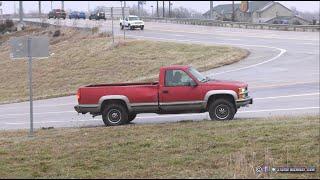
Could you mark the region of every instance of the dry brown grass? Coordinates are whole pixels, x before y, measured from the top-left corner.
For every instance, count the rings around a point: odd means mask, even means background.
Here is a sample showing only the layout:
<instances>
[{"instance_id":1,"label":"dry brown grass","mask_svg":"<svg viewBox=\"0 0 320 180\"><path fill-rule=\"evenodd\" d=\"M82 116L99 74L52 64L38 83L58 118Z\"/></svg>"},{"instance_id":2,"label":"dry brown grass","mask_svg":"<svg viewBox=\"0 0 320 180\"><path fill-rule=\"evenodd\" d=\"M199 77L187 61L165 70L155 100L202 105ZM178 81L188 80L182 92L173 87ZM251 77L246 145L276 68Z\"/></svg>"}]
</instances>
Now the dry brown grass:
<instances>
[{"instance_id":1,"label":"dry brown grass","mask_svg":"<svg viewBox=\"0 0 320 180\"><path fill-rule=\"evenodd\" d=\"M55 97L74 94L79 86L96 83L108 83L128 81L137 81L156 80L160 66L177 64L182 65L191 65L202 71L210 69L239 61L248 55L247 51L242 49L224 46L213 46L182 44L177 43L129 40L122 42L116 38L116 45L112 46L112 39L106 34L94 34L90 31L86 32L68 28L61 28L61 36L54 38L50 37L50 49L51 57L45 60L33 60L34 93L35 99ZM0 41L4 42L0 47L0 75L0 102L4 103L9 102L15 102L27 100L28 95L27 78L27 61L12 61L9 57L9 47L7 41L9 36L5 35ZM44 29L40 28L32 28L24 32L18 32L11 36L19 36L32 33L36 35L42 34L51 36L55 29L53 28Z\"/></svg>"},{"instance_id":2,"label":"dry brown grass","mask_svg":"<svg viewBox=\"0 0 320 180\"><path fill-rule=\"evenodd\" d=\"M130 125L115 127L73 128L42 130L36 130L34 138L27 138L28 131L0 131L0 178L7 178L147 178L276 178L316 178L320 176L319 165L319 116L311 116L309 117L283 117L279 118L236 120L227 122L207 121L194 122L188 121L177 123L141 125ZM312 166L316 167L316 173L279 173L259 174L255 173L255 168L262 165L268 165L272 167L295 166L307 167Z\"/></svg>"}]
</instances>

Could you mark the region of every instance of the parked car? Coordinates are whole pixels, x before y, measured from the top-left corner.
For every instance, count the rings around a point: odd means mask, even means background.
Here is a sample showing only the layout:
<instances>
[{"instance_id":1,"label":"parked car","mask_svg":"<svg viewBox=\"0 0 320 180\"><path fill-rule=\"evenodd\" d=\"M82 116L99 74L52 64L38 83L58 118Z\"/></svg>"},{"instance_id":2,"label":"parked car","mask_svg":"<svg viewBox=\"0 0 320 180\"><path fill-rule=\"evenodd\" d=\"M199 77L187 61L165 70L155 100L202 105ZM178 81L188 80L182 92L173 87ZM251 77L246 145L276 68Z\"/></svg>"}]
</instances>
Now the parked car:
<instances>
[{"instance_id":1,"label":"parked car","mask_svg":"<svg viewBox=\"0 0 320 180\"><path fill-rule=\"evenodd\" d=\"M124 18L124 21L121 17L120 20L120 28L123 29L125 28L123 27L127 27L131 30L132 30L136 28L140 28L142 31L144 28L144 21L143 21L137 16L130 15L130 16Z\"/></svg>"},{"instance_id":2,"label":"parked car","mask_svg":"<svg viewBox=\"0 0 320 180\"><path fill-rule=\"evenodd\" d=\"M75 11L71 12L69 15L69 19L79 19L79 13Z\"/></svg>"},{"instance_id":3,"label":"parked car","mask_svg":"<svg viewBox=\"0 0 320 180\"><path fill-rule=\"evenodd\" d=\"M233 81L225 81L213 79L204 76L195 69L189 66L169 66L160 68L159 81L147 83L128 83L102 84L90 85L78 88L77 99L79 104L74 107L77 112L84 114L89 113L95 116L101 115L106 126L111 126L125 124L133 120L137 114L142 113L172 114L185 113L196 113L209 112L211 120L232 120L239 107L251 104L253 100L248 94L248 86L246 83Z\"/></svg>"},{"instance_id":4,"label":"parked car","mask_svg":"<svg viewBox=\"0 0 320 180\"><path fill-rule=\"evenodd\" d=\"M51 18L58 19L56 18L61 19L59 18L65 19L66 17L66 12L64 10L58 9L53 9L53 10L49 12L48 17L49 20Z\"/></svg>"},{"instance_id":5,"label":"parked car","mask_svg":"<svg viewBox=\"0 0 320 180\"><path fill-rule=\"evenodd\" d=\"M90 13L89 20L95 19L96 20L98 20L102 19L106 20L105 13L103 12L95 12L91 14Z\"/></svg>"},{"instance_id":6,"label":"parked car","mask_svg":"<svg viewBox=\"0 0 320 180\"><path fill-rule=\"evenodd\" d=\"M86 14L84 12L80 12L78 15L78 18L81 19L86 19Z\"/></svg>"}]
</instances>

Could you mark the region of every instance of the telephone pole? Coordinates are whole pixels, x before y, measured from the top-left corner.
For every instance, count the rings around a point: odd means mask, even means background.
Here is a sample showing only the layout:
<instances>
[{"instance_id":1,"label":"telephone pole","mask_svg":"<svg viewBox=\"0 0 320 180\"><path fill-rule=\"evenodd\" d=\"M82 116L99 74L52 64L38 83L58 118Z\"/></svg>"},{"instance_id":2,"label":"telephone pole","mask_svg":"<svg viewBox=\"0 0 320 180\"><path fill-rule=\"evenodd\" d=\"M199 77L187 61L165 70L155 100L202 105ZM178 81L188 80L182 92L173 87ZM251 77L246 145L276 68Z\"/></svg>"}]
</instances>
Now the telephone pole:
<instances>
[{"instance_id":1,"label":"telephone pole","mask_svg":"<svg viewBox=\"0 0 320 180\"><path fill-rule=\"evenodd\" d=\"M169 18L171 18L171 1L169 1Z\"/></svg>"},{"instance_id":2,"label":"telephone pole","mask_svg":"<svg viewBox=\"0 0 320 180\"><path fill-rule=\"evenodd\" d=\"M64 10L64 1L61 1L61 9Z\"/></svg>"},{"instance_id":3,"label":"telephone pole","mask_svg":"<svg viewBox=\"0 0 320 180\"><path fill-rule=\"evenodd\" d=\"M41 18L41 1L38 1L39 14L39 18Z\"/></svg>"},{"instance_id":4,"label":"telephone pole","mask_svg":"<svg viewBox=\"0 0 320 180\"><path fill-rule=\"evenodd\" d=\"M234 15L235 17L234 10L234 1L232 1L232 22L234 22Z\"/></svg>"},{"instance_id":5,"label":"telephone pole","mask_svg":"<svg viewBox=\"0 0 320 180\"><path fill-rule=\"evenodd\" d=\"M23 1L19 1L19 21L22 26L23 20Z\"/></svg>"},{"instance_id":6,"label":"telephone pole","mask_svg":"<svg viewBox=\"0 0 320 180\"><path fill-rule=\"evenodd\" d=\"M159 17L159 11L158 0L157 3L157 17Z\"/></svg>"},{"instance_id":7,"label":"telephone pole","mask_svg":"<svg viewBox=\"0 0 320 180\"><path fill-rule=\"evenodd\" d=\"M209 15L210 19L212 19L213 7L213 1L210 1L210 17Z\"/></svg>"},{"instance_id":8,"label":"telephone pole","mask_svg":"<svg viewBox=\"0 0 320 180\"><path fill-rule=\"evenodd\" d=\"M164 7L165 9L165 4L163 0L163 19L165 16L165 10Z\"/></svg>"}]
</instances>

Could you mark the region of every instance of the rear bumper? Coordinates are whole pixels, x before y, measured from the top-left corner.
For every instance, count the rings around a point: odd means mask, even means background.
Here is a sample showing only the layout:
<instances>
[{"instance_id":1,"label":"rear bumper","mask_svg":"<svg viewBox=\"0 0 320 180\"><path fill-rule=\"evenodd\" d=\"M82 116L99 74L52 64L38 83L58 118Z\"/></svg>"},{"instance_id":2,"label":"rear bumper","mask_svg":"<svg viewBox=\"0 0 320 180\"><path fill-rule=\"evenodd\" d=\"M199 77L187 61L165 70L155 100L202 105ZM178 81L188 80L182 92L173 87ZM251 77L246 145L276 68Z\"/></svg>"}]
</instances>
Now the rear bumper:
<instances>
[{"instance_id":1,"label":"rear bumper","mask_svg":"<svg viewBox=\"0 0 320 180\"><path fill-rule=\"evenodd\" d=\"M249 104L253 104L253 99L249 97L248 98L239 100L236 101L236 104L237 108L248 105Z\"/></svg>"},{"instance_id":2,"label":"rear bumper","mask_svg":"<svg viewBox=\"0 0 320 180\"><path fill-rule=\"evenodd\" d=\"M79 113L85 114L89 112L91 114L95 114L99 113L99 109L97 105L77 105L73 107L75 108L74 109Z\"/></svg>"}]
</instances>

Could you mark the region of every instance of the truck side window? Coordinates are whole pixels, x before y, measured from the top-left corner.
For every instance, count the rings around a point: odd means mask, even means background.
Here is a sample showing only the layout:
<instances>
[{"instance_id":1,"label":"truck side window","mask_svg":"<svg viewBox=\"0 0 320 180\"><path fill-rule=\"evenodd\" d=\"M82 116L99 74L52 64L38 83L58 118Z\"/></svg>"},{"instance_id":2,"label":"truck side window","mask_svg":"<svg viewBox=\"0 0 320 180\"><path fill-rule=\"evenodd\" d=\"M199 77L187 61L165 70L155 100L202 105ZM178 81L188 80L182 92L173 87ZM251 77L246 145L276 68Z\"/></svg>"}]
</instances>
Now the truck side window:
<instances>
[{"instance_id":1,"label":"truck side window","mask_svg":"<svg viewBox=\"0 0 320 180\"><path fill-rule=\"evenodd\" d=\"M165 86L189 86L190 82L193 81L189 76L188 74L181 70L166 70L165 77Z\"/></svg>"}]
</instances>

